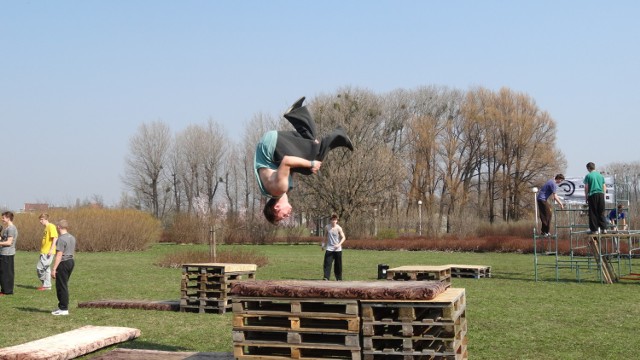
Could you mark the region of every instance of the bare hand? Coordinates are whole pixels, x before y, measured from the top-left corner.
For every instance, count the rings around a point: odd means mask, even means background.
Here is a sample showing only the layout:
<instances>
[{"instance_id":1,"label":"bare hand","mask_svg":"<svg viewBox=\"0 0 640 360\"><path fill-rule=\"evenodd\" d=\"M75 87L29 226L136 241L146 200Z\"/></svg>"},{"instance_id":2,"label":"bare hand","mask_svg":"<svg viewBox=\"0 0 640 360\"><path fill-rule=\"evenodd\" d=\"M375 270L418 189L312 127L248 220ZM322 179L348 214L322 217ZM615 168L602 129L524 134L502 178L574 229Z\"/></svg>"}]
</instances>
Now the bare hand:
<instances>
[{"instance_id":1,"label":"bare hand","mask_svg":"<svg viewBox=\"0 0 640 360\"><path fill-rule=\"evenodd\" d=\"M313 167L311 169L312 173L317 174L321 166L322 162L317 160L316 159L313 163Z\"/></svg>"}]
</instances>

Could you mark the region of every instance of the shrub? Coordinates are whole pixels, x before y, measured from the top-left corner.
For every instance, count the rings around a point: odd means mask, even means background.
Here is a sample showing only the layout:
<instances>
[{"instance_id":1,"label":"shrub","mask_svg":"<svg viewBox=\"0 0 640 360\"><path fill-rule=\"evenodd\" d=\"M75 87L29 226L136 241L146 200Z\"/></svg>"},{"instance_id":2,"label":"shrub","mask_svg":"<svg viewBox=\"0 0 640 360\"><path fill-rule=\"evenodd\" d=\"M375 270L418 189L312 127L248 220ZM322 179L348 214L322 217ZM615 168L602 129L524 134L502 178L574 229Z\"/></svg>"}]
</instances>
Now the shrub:
<instances>
[{"instance_id":1,"label":"shrub","mask_svg":"<svg viewBox=\"0 0 640 360\"><path fill-rule=\"evenodd\" d=\"M390 228L379 229L377 236L377 239L395 239L398 237L398 233L396 229Z\"/></svg>"},{"instance_id":2,"label":"shrub","mask_svg":"<svg viewBox=\"0 0 640 360\"><path fill-rule=\"evenodd\" d=\"M135 251L147 249L150 244L158 242L161 234L161 223L148 213L130 209L112 209L78 208L76 209L58 209L49 211L49 221L55 224L59 220L64 219L68 220L70 225L69 232L77 238L77 251L99 252L104 251ZM16 245L19 250L32 251L39 251L44 230L38 219L40 214L32 213L20 213L15 216L14 221L19 233Z\"/></svg>"},{"instance_id":3,"label":"shrub","mask_svg":"<svg viewBox=\"0 0 640 360\"><path fill-rule=\"evenodd\" d=\"M481 224L477 227L476 233L478 237L499 236L512 236L524 238L531 238L533 235L533 229L535 226L535 222L531 221L519 221L517 222L500 222L492 224L485 223Z\"/></svg>"},{"instance_id":4,"label":"shrub","mask_svg":"<svg viewBox=\"0 0 640 360\"><path fill-rule=\"evenodd\" d=\"M223 263L250 264L256 264L259 268L268 264L268 258L265 256L253 250L235 248L233 249L225 250L218 252L216 258L212 260L210 253L207 251L186 251L169 254L155 264L161 267L176 268L180 268L183 264L196 263L212 263L210 262Z\"/></svg>"},{"instance_id":5,"label":"shrub","mask_svg":"<svg viewBox=\"0 0 640 360\"><path fill-rule=\"evenodd\" d=\"M180 244L208 244L208 226L199 218L195 215L183 213L179 213L172 218L172 222L166 229L162 237L163 241L174 242Z\"/></svg>"}]
</instances>

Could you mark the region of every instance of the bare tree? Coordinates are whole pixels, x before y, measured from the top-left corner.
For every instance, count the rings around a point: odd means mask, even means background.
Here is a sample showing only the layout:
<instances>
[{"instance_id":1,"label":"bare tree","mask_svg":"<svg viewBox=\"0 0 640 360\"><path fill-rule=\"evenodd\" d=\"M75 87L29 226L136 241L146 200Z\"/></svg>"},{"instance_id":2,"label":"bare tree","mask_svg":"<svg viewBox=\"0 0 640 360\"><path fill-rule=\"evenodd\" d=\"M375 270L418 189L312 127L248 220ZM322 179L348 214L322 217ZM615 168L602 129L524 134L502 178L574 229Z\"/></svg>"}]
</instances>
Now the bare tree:
<instances>
[{"instance_id":1,"label":"bare tree","mask_svg":"<svg viewBox=\"0 0 640 360\"><path fill-rule=\"evenodd\" d=\"M161 206L165 201L165 188L161 183L163 177L171 142L170 129L163 121L156 121L149 124L143 124L138 128L138 132L130 139L129 146L130 153L125 161L125 174L123 180L125 184L138 198L141 204L159 218L164 215L161 211Z\"/></svg>"},{"instance_id":2,"label":"bare tree","mask_svg":"<svg viewBox=\"0 0 640 360\"><path fill-rule=\"evenodd\" d=\"M296 203L296 207L310 211L315 206L316 210L321 209L327 214L334 211L347 223L352 216L367 212L374 202L381 204L399 189L403 173L399 162L394 158L391 146L384 141L385 125L382 115L379 97L365 90L351 89L343 89L334 95L320 96L313 101L310 106L321 134L326 133L339 125L344 126L356 149L352 153L340 147L329 153L322 166L319 176L299 177L305 186L295 190L297 194L292 197Z\"/></svg>"},{"instance_id":3,"label":"bare tree","mask_svg":"<svg viewBox=\"0 0 640 360\"><path fill-rule=\"evenodd\" d=\"M219 185L223 180L221 176L222 168L224 164L224 158L228 145L228 141L223 131L217 123L210 119L205 129L203 141L203 154L202 154L205 191L209 204L210 211L213 211L213 201Z\"/></svg>"},{"instance_id":4,"label":"bare tree","mask_svg":"<svg viewBox=\"0 0 640 360\"><path fill-rule=\"evenodd\" d=\"M194 212L194 199L199 197L203 181L203 169L205 141L204 129L198 125L190 125L176 136L175 156L178 164L174 166L187 202L186 207L189 213Z\"/></svg>"}]
</instances>

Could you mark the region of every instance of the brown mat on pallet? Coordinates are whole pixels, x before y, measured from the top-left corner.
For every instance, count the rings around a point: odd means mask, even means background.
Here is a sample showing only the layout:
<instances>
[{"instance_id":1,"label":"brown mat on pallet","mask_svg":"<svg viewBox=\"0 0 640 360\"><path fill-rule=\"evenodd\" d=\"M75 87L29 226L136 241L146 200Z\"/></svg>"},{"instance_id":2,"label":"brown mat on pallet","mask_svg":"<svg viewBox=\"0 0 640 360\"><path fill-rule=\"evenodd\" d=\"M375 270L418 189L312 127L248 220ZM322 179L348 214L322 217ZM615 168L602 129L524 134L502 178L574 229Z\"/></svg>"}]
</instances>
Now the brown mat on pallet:
<instances>
[{"instance_id":1,"label":"brown mat on pallet","mask_svg":"<svg viewBox=\"0 0 640 360\"><path fill-rule=\"evenodd\" d=\"M95 301L82 302L78 304L78 308L101 308L124 309L160 310L165 311L179 311L180 305L180 301L160 301L138 300L97 300Z\"/></svg>"},{"instance_id":2,"label":"brown mat on pallet","mask_svg":"<svg viewBox=\"0 0 640 360\"><path fill-rule=\"evenodd\" d=\"M308 298L327 298L373 300L430 300L446 290L448 285L438 281L424 281L406 282L384 281L369 282L363 281L333 281L273 280L259 280L248 282L240 282L233 284L230 294L234 296L263 297Z\"/></svg>"},{"instance_id":3,"label":"brown mat on pallet","mask_svg":"<svg viewBox=\"0 0 640 360\"><path fill-rule=\"evenodd\" d=\"M108 346L118 343L134 339L140 336L140 330L134 328L95 326L88 325L74 330L15 346L0 349L0 359L15 360L33 360L72 359Z\"/></svg>"}]
</instances>

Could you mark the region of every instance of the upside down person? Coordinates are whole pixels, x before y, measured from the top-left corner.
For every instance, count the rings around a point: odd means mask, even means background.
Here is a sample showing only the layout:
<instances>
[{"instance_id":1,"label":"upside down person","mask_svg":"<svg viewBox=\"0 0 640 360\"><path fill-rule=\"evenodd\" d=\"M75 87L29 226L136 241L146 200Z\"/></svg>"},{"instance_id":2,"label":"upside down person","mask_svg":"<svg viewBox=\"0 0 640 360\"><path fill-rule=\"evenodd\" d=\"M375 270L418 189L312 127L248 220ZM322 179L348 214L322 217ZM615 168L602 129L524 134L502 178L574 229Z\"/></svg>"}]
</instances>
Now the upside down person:
<instances>
[{"instance_id":1,"label":"upside down person","mask_svg":"<svg viewBox=\"0 0 640 360\"><path fill-rule=\"evenodd\" d=\"M306 106L302 106L305 96L296 101L283 115L294 127L296 131L269 131L265 133L257 145L254 161L254 172L260 189L263 195L270 198L267 202L263 211L265 217L271 224L276 224L283 219L290 216L292 209L288 199L288 192L291 188L291 179L294 172L305 175L317 174L327 153L337 147L345 147L352 151L354 146L342 127L338 127L319 141L316 137L316 130L314 121Z\"/></svg>"}]
</instances>

